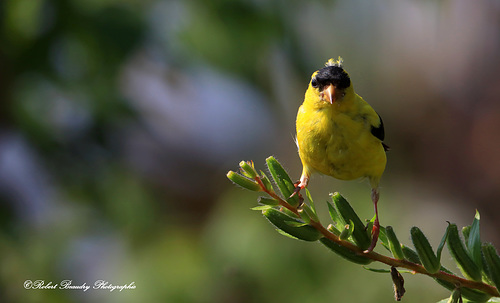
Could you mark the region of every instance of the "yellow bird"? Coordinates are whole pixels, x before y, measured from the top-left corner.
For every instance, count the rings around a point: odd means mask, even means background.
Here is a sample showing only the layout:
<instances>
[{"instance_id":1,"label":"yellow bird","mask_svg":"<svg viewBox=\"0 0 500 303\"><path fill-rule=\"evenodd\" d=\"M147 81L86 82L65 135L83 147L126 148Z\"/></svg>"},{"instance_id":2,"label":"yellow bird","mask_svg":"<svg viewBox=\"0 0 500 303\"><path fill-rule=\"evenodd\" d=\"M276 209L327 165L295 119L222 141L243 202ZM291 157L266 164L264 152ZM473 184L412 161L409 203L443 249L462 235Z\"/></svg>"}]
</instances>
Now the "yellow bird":
<instances>
[{"instance_id":1,"label":"yellow bird","mask_svg":"<svg viewBox=\"0 0 500 303\"><path fill-rule=\"evenodd\" d=\"M313 73L303 102L298 111L296 123L297 136L296 141L303 168L300 180L295 183L295 194L308 185L312 173L317 172L342 180L352 180L362 178L368 178L372 189L371 196L375 210L375 219L372 231L372 242L366 252L372 251L377 242L380 228L378 217L377 203L379 199L379 182L386 165L386 151L388 147L383 143L384 137L384 130L383 123L380 117L369 104L356 94L349 76L343 67L343 61L341 57L337 60L329 59L324 67Z\"/></svg>"}]
</instances>

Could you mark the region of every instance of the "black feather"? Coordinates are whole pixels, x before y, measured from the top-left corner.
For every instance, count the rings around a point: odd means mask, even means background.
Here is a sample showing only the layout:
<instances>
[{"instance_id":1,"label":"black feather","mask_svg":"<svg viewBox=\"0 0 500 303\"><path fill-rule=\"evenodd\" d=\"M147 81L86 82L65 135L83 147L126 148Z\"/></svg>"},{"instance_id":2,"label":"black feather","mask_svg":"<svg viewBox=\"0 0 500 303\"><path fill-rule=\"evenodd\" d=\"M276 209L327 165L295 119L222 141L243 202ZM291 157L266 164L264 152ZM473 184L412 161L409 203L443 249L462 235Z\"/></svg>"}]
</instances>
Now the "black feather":
<instances>
[{"instance_id":1,"label":"black feather","mask_svg":"<svg viewBox=\"0 0 500 303\"><path fill-rule=\"evenodd\" d=\"M382 141L384 140L385 136L385 132L382 118L381 118L379 114L380 125L377 127L376 127L372 125L371 128L371 132L374 136ZM382 142L382 144L384 148L385 151L389 150L389 146L388 146Z\"/></svg>"}]
</instances>

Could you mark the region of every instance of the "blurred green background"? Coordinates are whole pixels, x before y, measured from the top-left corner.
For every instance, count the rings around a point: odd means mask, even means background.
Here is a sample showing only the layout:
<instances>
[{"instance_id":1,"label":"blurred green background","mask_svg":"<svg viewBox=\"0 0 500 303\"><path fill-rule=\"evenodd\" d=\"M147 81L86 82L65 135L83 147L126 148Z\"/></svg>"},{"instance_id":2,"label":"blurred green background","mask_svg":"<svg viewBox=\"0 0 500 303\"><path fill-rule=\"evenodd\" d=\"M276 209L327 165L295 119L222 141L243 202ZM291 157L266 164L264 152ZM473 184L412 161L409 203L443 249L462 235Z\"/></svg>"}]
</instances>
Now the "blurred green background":
<instances>
[{"instance_id":1,"label":"blurred green background","mask_svg":"<svg viewBox=\"0 0 500 303\"><path fill-rule=\"evenodd\" d=\"M257 195L232 186L224 174L237 168L239 160L253 160L263 170L266 156L273 155L298 179L301 169L294 142L294 119L312 72L321 67L328 58L342 56L357 91L384 117L387 144L392 148L381 186L380 216L382 225L393 225L402 242L409 244L409 227L419 225L436 247L449 220L463 226L471 223L476 209L480 210L483 239L499 245L500 143L500 6L497 1L450 0L446 1L363 1L169 0L3 0L0 9L0 302L393 302L390 276L373 273L339 258L320 245L296 241L280 236L257 212L249 211L256 203ZM343 182L316 175L309 187L324 216L329 192L341 191L364 218L372 218L372 209L367 182ZM70 278L75 286L103 279L115 285L135 283L136 290L113 291L97 290L25 290L23 281L40 279L54 283ZM450 294L429 278L405 274L407 293L404 302L435 302ZM449 255L443 255L445 265L457 271Z\"/></svg>"}]
</instances>

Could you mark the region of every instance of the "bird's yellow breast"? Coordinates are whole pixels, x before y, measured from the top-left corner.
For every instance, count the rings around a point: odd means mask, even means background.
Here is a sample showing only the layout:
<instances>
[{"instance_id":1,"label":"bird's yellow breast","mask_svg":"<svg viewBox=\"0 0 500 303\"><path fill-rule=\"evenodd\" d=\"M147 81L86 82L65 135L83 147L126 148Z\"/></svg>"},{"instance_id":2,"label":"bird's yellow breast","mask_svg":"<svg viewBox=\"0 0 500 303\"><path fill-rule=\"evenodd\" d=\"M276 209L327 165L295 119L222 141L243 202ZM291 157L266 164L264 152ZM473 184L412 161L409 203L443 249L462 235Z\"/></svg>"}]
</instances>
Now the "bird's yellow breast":
<instances>
[{"instance_id":1,"label":"bird's yellow breast","mask_svg":"<svg viewBox=\"0 0 500 303\"><path fill-rule=\"evenodd\" d=\"M386 155L380 140L371 134L371 126L379 120L378 116L372 108L359 96L353 93L351 100L344 101L347 106L340 104L324 104L316 102L309 102L308 98L317 98L308 90L305 101L299 109L296 122L297 128L297 141L300 157L305 170L311 173L315 171L343 180L351 180L365 177L369 177L371 182L378 183L386 164Z\"/></svg>"}]
</instances>

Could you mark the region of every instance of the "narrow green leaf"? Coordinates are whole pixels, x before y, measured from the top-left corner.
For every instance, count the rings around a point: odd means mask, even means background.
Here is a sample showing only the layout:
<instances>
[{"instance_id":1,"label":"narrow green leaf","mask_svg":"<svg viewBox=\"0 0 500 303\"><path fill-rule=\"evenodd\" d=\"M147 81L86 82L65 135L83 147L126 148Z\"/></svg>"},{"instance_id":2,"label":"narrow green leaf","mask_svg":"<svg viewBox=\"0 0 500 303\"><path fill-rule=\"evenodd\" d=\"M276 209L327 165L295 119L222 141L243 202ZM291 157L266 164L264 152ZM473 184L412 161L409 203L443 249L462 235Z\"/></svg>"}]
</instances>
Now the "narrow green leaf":
<instances>
[{"instance_id":1,"label":"narrow green leaf","mask_svg":"<svg viewBox=\"0 0 500 303\"><path fill-rule=\"evenodd\" d=\"M482 270L482 256L481 251L480 228L480 216L478 211L476 209L476 214L471 227L468 239L468 243L467 247L470 255L475 264Z\"/></svg>"},{"instance_id":2,"label":"narrow green leaf","mask_svg":"<svg viewBox=\"0 0 500 303\"><path fill-rule=\"evenodd\" d=\"M352 234L354 229L354 225L351 219L350 224L345 224L344 229L339 236L339 238L343 240L347 240Z\"/></svg>"},{"instance_id":3,"label":"narrow green leaf","mask_svg":"<svg viewBox=\"0 0 500 303\"><path fill-rule=\"evenodd\" d=\"M366 249L371 245L371 240L369 236L365 230L365 226L360 219L351 206L343 196L338 193L334 193L332 197L335 206L338 213L342 219L344 224L350 224L351 220L353 222L354 226L352 237L357 246L362 249Z\"/></svg>"},{"instance_id":4,"label":"narrow green leaf","mask_svg":"<svg viewBox=\"0 0 500 303\"><path fill-rule=\"evenodd\" d=\"M438 272L441 266L439 261L434 253L430 244L428 240L423 233L417 226L413 226L410 231L411 238L420 260L425 269L430 273L434 273Z\"/></svg>"},{"instance_id":5,"label":"narrow green leaf","mask_svg":"<svg viewBox=\"0 0 500 303\"><path fill-rule=\"evenodd\" d=\"M270 205L262 205L258 206L251 208L251 210L260 211L266 210L270 208L272 208L272 206Z\"/></svg>"},{"instance_id":6,"label":"narrow green leaf","mask_svg":"<svg viewBox=\"0 0 500 303\"><path fill-rule=\"evenodd\" d=\"M482 276L481 271L479 268L471 258L466 249L458 233L458 229L456 224L450 224L448 229L449 229L447 241L448 245L448 249L450 253L454 259L464 275L475 281L482 281Z\"/></svg>"},{"instance_id":7,"label":"narrow green leaf","mask_svg":"<svg viewBox=\"0 0 500 303\"><path fill-rule=\"evenodd\" d=\"M393 226L388 226L384 229L386 229L386 234L388 239L390 251L396 259L402 260L404 259L404 255L399 241L392 227Z\"/></svg>"},{"instance_id":8,"label":"narrow green leaf","mask_svg":"<svg viewBox=\"0 0 500 303\"><path fill-rule=\"evenodd\" d=\"M301 207L311 219L317 222L319 221L319 219L316 213L312 209L309 205L305 204L304 203Z\"/></svg>"},{"instance_id":9,"label":"narrow green leaf","mask_svg":"<svg viewBox=\"0 0 500 303\"><path fill-rule=\"evenodd\" d=\"M390 253L391 251L389 245L388 239L387 237L386 228L382 226L380 226L379 239L379 240L384 248L386 248Z\"/></svg>"},{"instance_id":10,"label":"narrow green leaf","mask_svg":"<svg viewBox=\"0 0 500 303\"><path fill-rule=\"evenodd\" d=\"M469 288L461 287L460 290L463 298L470 300L470 302L479 303L483 303L488 301L491 297L491 296L481 291ZM450 282L443 280L439 279L435 279L440 285L451 291L453 291L456 289L456 285ZM467 302L469 301L464 301Z\"/></svg>"},{"instance_id":11,"label":"narrow green leaf","mask_svg":"<svg viewBox=\"0 0 500 303\"><path fill-rule=\"evenodd\" d=\"M264 205L275 206L279 205L279 201L276 200L271 198L263 197L259 197L258 202L259 203Z\"/></svg>"},{"instance_id":12,"label":"narrow green leaf","mask_svg":"<svg viewBox=\"0 0 500 303\"><path fill-rule=\"evenodd\" d=\"M469 242L468 241L471 229L471 225L467 225L469 226L465 226L462 228L462 232L464 239L465 246L467 247Z\"/></svg>"},{"instance_id":13,"label":"narrow green leaf","mask_svg":"<svg viewBox=\"0 0 500 303\"><path fill-rule=\"evenodd\" d=\"M311 209L317 217L317 214L314 202L311 196L310 191L306 188L304 188L306 195L310 203L309 204Z\"/></svg>"},{"instance_id":14,"label":"narrow green leaf","mask_svg":"<svg viewBox=\"0 0 500 303\"><path fill-rule=\"evenodd\" d=\"M275 158L271 156L266 159L266 163L270 173L274 181L278 187L284 198L293 206L298 206L300 201L298 195L296 195L291 198L288 198L292 195L294 191L293 183L289 176L279 162Z\"/></svg>"},{"instance_id":15,"label":"narrow green leaf","mask_svg":"<svg viewBox=\"0 0 500 303\"><path fill-rule=\"evenodd\" d=\"M390 270L386 269L379 269L371 268L364 266L363 267L363 268L369 271L375 272L378 273L390 273Z\"/></svg>"},{"instance_id":16,"label":"narrow green leaf","mask_svg":"<svg viewBox=\"0 0 500 303\"><path fill-rule=\"evenodd\" d=\"M243 174L251 179L253 179L257 177L257 173L254 167L254 166L253 162L249 161L241 161L239 164L240 168L241 166L242 172Z\"/></svg>"},{"instance_id":17,"label":"narrow green leaf","mask_svg":"<svg viewBox=\"0 0 500 303\"><path fill-rule=\"evenodd\" d=\"M334 235L339 236L340 236L341 231L337 229L333 224L329 224L327 228L327 230L334 234Z\"/></svg>"},{"instance_id":18,"label":"narrow green leaf","mask_svg":"<svg viewBox=\"0 0 500 303\"><path fill-rule=\"evenodd\" d=\"M300 227L308 225L308 224L304 222L292 221L284 221L286 224L292 227Z\"/></svg>"},{"instance_id":19,"label":"narrow green leaf","mask_svg":"<svg viewBox=\"0 0 500 303\"><path fill-rule=\"evenodd\" d=\"M274 191L272 184L266 174L261 170L260 172L261 174L261 180L267 190L271 192L275 192Z\"/></svg>"},{"instance_id":20,"label":"narrow green leaf","mask_svg":"<svg viewBox=\"0 0 500 303\"><path fill-rule=\"evenodd\" d=\"M487 269L486 272L488 277L495 285L500 290L500 257L497 252L494 246L490 243L486 243L482 245L482 250L485 258L486 264L485 268Z\"/></svg>"},{"instance_id":21,"label":"narrow green leaf","mask_svg":"<svg viewBox=\"0 0 500 303\"><path fill-rule=\"evenodd\" d=\"M338 228L342 220L340 217L340 216L334 206L331 202L327 201L327 204L329 212L331 218L333 223L337 225Z\"/></svg>"},{"instance_id":22,"label":"narrow green leaf","mask_svg":"<svg viewBox=\"0 0 500 303\"><path fill-rule=\"evenodd\" d=\"M442 251L446 242L446 240L448 236L449 231L449 227L450 223L448 221L448 225L439 245L437 249L436 255L437 255L438 260L441 260L441 257Z\"/></svg>"},{"instance_id":23,"label":"narrow green leaf","mask_svg":"<svg viewBox=\"0 0 500 303\"><path fill-rule=\"evenodd\" d=\"M276 229L277 232L282 235L295 240L301 240L296 237L291 235L280 229Z\"/></svg>"},{"instance_id":24,"label":"narrow green leaf","mask_svg":"<svg viewBox=\"0 0 500 303\"><path fill-rule=\"evenodd\" d=\"M481 291L475 289L463 287L462 288L461 286L460 291L462 293L462 297L463 297L469 300L465 301L464 299L464 302L477 303L489 301L487 300L491 298L491 296ZM455 284L444 280L434 278L435 281L442 286L447 289L451 291L454 291L457 287ZM447 273L452 274L454 274L452 272L447 269L441 266L441 270Z\"/></svg>"},{"instance_id":25,"label":"narrow green leaf","mask_svg":"<svg viewBox=\"0 0 500 303\"><path fill-rule=\"evenodd\" d=\"M311 218L306 211L302 208L298 210L298 212L300 216L300 217L303 221L308 223L308 225L311 221Z\"/></svg>"},{"instance_id":26,"label":"narrow green leaf","mask_svg":"<svg viewBox=\"0 0 500 303\"><path fill-rule=\"evenodd\" d=\"M350 250L347 248L338 244L327 238L322 238L321 237L320 242L334 252L343 258L354 263L365 265L366 265L372 262L373 260L363 256Z\"/></svg>"},{"instance_id":27,"label":"narrow green leaf","mask_svg":"<svg viewBox=\"0 0 500 303\"><path fill-rule=\"evenodd\" d=\"M459 288L453 291L448 301L446 302L451 303L459 303L460 300L461 302L461 292Z\"/></svg>"},{"instance_id":28,"label":"narrow green leaf","mask_svg":"<svg viewBox=\"0 0 500 303\"><path fill-rule=\"evenodd\" d=\"M235 184L252 191L261 191L261 187L254 180L248 179L248 178L233 171L229 171L227 174L227 178L233 182Z\"/></svg>"},{"instance_id":29,"label":"narrow green leaf","mask_svg":"<svg viewBox=\"0 0 500 303\"><path fill-rule=\"evenodd\" d=\"M421 264L421 262L417 253L412 249L402 244L401 243L401 247L406 260L417 264Z\"/></svg>"},{"instance_id":30,"label":"narrow green leaf","mask_svg":"<svg viewBox=\"0 0 500 303\"><path fill-rule=\"evenodd\" d=\"M303 223L303 221L290 216L285 213L273 208L269 208L262 211L263 215L275 226L286 233L304 241L316 241L324 236L319 231L313 227ZM292 222L297 222L297 226L291 226Z\"/></svg>"},{"instance_id":31,"label":"narrow green leaf","mask_svg":"<svg viewBox=\"0 0 500 303\"><path fill-rule=\"evenodd\" d=\"M294 195L292 198L290 193L290 196L285 197L286 202L293 206L297 206L301 203L299 203L296 205L294 205L295 201L296 200L300 202L299 197L298 195ZM295 188L292 182L287 180L282 180L283 183L286 187L288 191L289 192L293 193L295 189Z\"/></svg>"},{"instance_id":32,"label":"narrow green leaf","mask_svg":"<svg viewBox=\"0 0 500 303\"><path fill-rule=\"evenodd\" d=\"M300 215L298 215L293 212L287 208L282 208L281 207L280 212L282 212L286 214L291 217L296 218L294 219L299 219L301 218Z\"/></svg>"},{"instance_id":33,"label":"narrow green leaf","mask_svg":"<svg viewBox=\"0 0 500 303\"><path fill-rule=\"evenodd\" d=\"M365 269L373 272L380 273L391 273L391 270L389 269L377 269L371 268L364 266L362 267ZM414 271L408 270L399 270L400 273L403 273L414 274Z\"/></svg>"}]
</instances>

